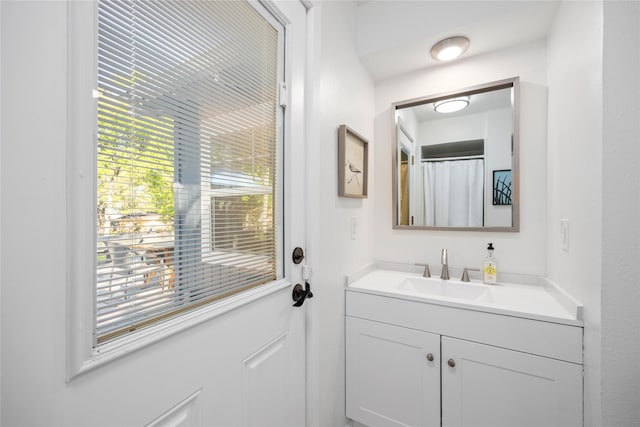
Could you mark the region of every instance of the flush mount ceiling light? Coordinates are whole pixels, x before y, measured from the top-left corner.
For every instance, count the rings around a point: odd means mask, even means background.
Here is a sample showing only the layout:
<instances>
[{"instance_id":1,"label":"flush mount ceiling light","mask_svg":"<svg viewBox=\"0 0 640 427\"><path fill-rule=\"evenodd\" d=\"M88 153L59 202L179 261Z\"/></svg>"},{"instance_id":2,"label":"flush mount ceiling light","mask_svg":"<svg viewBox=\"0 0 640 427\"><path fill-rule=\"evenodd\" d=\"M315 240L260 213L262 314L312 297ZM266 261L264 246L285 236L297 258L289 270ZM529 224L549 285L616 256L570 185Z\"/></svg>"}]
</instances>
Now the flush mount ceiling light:
<instances>
[{"instance_id":1,"label":"flush mount ceiling light","mask_svg":"<svg viewBox=\"0 0 640 427\"><path fill-rule=\"evenodd\" d=\"M461 110L465 108L469 105L469 96L460 97L439 101L434 103L434 111L441 113L452 113Z\"/></svg>"},{"instance_id":2,"label":"flush mount ceiling light","mask_svg":"<svg viewBox=\"0 0 640 427\"><path fill-rule=\"evenodd\" d=\"M470 42L468 38L463 36L453 36L441 40L434 45L433 46L430 51L431 57L439 61L448 61L456 58L463 54L468 49Z\"/></svg>"}]
</instances>

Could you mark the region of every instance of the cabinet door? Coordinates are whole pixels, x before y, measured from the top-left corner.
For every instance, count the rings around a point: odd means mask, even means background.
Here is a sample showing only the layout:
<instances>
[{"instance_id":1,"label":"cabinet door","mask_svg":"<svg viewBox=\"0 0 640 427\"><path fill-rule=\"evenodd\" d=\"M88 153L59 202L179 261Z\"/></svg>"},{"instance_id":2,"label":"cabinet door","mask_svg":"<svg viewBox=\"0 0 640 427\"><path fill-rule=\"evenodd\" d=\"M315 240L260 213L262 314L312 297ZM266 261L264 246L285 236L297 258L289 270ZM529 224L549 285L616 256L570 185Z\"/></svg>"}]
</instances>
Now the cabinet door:
<instances>
[{"instance_id":1,"label":"cabinet door","mask_svg":"<svg viewBox=\"0 0 640 427\"><path fill-rule=\"evenodd\" d=\"M582 366L575 364L529 354L446 337L442 337L442 426L447 427L451 426L532 427L561 427L582 426Z\"/></svg>"},{"instance_id":2,"label":"cabinet door","mask_svg":"<svg viewBox=\"0 0 640 427\"><path fill-rule=\"evenodd\" d=\"M370 426L440 426L440 336L416 330L346 316L346 413L349 418Z\"/></svg>"}]
</instances>

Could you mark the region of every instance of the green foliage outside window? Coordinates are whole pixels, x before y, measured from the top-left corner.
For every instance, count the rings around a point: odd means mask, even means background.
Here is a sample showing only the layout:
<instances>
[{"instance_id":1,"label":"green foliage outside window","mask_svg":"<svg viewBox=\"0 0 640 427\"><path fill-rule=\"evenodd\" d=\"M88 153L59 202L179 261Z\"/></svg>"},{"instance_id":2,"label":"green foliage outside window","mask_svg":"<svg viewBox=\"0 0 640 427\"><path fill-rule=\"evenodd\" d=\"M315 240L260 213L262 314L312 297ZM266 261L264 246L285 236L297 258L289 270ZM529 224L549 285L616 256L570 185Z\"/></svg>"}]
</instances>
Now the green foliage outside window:
<instances>
[{"instance_id":1,"label":"green foliage outside window","mask_svg":"<svg viewBox=\"0 0 640 427\"><path fill-rule=\"evenodd\" d=\"M131 102L126 103L120 102L103 94L98 101L98 171L97 192L98 220L99 234L113 234L125 231L139 231L140 224L127 227L113 227L111 222L119 218L155 214L163 224L165 230L172 229L174 213L173 179L174 169L173 121L166 117L146 115L131 107Z\"/></svg>"}]
</instances>

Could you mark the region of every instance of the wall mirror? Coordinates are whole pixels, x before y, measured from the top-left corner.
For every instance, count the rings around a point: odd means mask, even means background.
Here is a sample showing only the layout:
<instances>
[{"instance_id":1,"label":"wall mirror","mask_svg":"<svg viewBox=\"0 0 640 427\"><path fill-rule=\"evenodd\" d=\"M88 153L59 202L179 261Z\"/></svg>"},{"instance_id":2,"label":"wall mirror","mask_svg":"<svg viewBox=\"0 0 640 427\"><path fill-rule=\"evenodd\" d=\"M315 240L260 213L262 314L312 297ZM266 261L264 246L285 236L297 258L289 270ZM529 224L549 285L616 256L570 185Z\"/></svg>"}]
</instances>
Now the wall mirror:
<instances>
[{"instance_id":1,"label":"wall mirror","mask_svg":"<svg viewBox=\"0 0 640 427\"><path fill-rule=\"evenodd\" d=\"M447 93L392 103L394 148L393 157L393 228L398 229L431 229L485 231L519 231L518 118L519 80L517 77Z\"/></svg>"}]
</instances>

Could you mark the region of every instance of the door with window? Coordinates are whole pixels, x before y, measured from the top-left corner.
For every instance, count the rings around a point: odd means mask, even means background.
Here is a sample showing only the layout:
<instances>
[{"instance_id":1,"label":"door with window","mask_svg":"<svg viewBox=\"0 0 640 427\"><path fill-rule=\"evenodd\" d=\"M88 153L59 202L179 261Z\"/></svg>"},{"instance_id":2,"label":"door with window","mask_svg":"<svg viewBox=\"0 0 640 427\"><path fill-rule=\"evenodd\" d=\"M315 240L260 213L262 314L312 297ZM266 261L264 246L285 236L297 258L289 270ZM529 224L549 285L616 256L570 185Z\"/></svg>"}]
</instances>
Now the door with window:
<instances>
[{"instance_id":1,"label":"door with window","mask_svg":"<svg viewBox=\"0 0 640 427\"><path fill-rule=\"evenodd\" d=\"M304 179L286 180L288 176L304 177L303 114L305 7L299 2L255 2L242 0L229 2L163 1L100 1L94 4L72 4L70 18L72 148L75 153L71 166L72 215L79 223L71 233L73 260L90 260L91 268L71 262L68 383L78 413L63 415L59 423L118 425L195 425L298 426L305 425L305 310L310 302L293 307L292 290L296 283L304 284L301 265L291 262L293 249L305 245L303 209ZM89 158L93 159L95 180L75 179L74 167L84 169ZM88 131L93 135L93 149L86 148ZM83 205L92 199L92 209Z\"/></svg>"}]
</instances>

